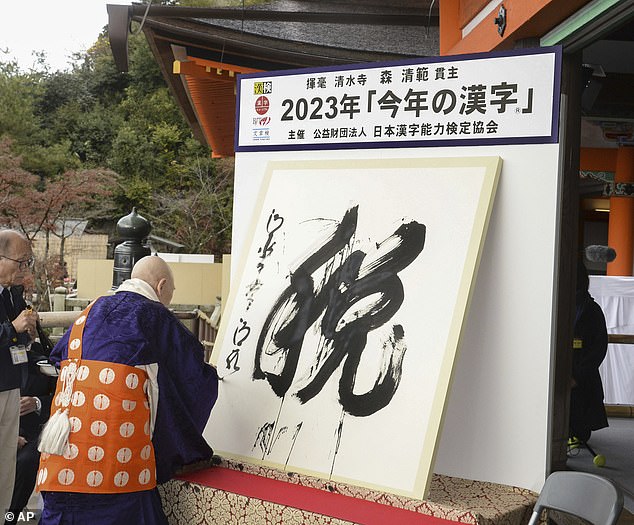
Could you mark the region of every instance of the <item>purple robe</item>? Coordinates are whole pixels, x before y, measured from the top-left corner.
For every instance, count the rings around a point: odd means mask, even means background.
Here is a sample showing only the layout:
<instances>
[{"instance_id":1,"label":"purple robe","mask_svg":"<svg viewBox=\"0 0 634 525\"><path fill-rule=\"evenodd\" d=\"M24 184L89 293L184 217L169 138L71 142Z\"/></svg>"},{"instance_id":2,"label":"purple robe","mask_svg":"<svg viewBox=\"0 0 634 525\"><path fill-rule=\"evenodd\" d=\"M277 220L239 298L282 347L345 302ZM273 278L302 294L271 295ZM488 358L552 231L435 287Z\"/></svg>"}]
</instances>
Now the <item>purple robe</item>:
<instances>
[{"instance_id":1,"label":"purple robe","mask_svg":"<svg viewBox=\"0 0 634 525\"><path fill-rule=\"evenodd\" d=\"M215 369L204 363L202 344L163 305L132 292L120 292L115 295L99 298L91 310L84 329L82 357L86 359L119 363L131 366L158 364L159 398L153 437L158 484L169 480L177 469L186 464L209 459L213 452L201 435L218 394L218 379ZM71 524L107 524L128 523L152 525L167 523L161 507L157 489L146 491L117 494L90 494L55 492L43 492L44 508L40 523L44 525ZM50 360L56 365L67 358L69 329L51 352Z\"/></svg>"}]
</instances>

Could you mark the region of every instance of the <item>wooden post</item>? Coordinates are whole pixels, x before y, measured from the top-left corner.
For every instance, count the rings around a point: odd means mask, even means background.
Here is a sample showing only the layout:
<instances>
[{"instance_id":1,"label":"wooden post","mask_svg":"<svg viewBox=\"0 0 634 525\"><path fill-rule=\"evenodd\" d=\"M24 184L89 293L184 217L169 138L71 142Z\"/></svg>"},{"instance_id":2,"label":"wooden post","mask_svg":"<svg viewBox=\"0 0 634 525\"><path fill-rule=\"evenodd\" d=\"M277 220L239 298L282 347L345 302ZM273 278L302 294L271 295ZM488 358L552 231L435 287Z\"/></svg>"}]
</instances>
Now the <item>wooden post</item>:
<instances>
[{"instance_id":1,"label":"wooden post","mask_svg":"<svg viewBox=\"0 0 634 525\"><path fill-rule=\"evenodd\" d=\"M579 206L579 169L581 114L581 53L563 54L561 114L566 118L561 123L560 138L563 144L562 175L560 201L559 256L556 266L556 279L555 283L556 303L555 307L556 321L553 337L555 348L553 379L551 390L551 414L549 442L550 448L550 471L564 470L566 466L572 362L572 344L575 308L575 287L578 250Z\"/></svg>"}]
</instances>

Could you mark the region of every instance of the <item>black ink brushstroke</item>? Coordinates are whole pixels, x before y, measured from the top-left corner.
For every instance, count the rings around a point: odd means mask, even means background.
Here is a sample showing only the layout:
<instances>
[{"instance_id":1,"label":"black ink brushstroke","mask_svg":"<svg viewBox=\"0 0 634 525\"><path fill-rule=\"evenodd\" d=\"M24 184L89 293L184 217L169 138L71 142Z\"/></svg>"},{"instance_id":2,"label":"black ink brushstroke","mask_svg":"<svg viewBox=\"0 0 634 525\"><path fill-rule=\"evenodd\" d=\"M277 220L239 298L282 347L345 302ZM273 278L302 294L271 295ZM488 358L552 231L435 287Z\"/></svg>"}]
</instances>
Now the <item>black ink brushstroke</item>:
<instances>
[{"instance_id":1,"label":"black ink brushstroke","mask_svg":"<svg viewBox=\"0 0 634 525\"><path fill-rule=\"evenodd\" d=\"M257 250L260 260L256 265L257 271L257 275L254 281L248 285L245 293L246 301L246 310L248 311L254 302L256 293L262 286L262 282L259 277L260 274L264 268L264 262L273 252L274 247L276 243L273 239L277 231L281 229L284 223L284 218L273 209L272 210L267 220L266 229L268 235L264 245Z\"/></svg>"},{"instance_id":2,"label":"black ink brushstroke","mask_svg":"<svg viewBox=\"0 0 634 525\"><path fill-rule=\"evenodd\" d=\"M240 348L249 336L251 331L251 329L243 318L240 318L239 324L234 331L233 338L233 343L235 347L226 359L226 369L236 371L240 370L238 364L240 352Z\"/></svg>"},{"instance_id":3,"label":"black ink brushstroke","mask_svg":"<svg viewBox=\"0 0 634 525\"><path fill-rule=\"evenodd\" d=\"M405 346L400 325L392 326L393 345L383 345L384 366L371 391L358 395L353 393L354 383L369 332L385 324L399 309L404 299L403 285L397 274L415 260L424 248L427 227L414 221L402 225L387 239L377 246L388 251L363 266L367 254L360 250L352 251L335 270L332 260L343 250L350 249L357 225L358 205L347 211L342 220L326 243L297 267L290 277L290 284L275 302L263 326L256 346L253 379L266 379L277 396L282 397L286 394L294 379L305 334L322 313L321 330L324 340L329 343L331 349L316 371L310 382L295 394L303 404L319 393L333 373L343 362L342 373L339 384L339 401L344 410L352 415L367 416L386 406L391 400L399 384ZM284 363L282 371L277 373L262 370L261 363L263 351L267 356L277 356L279 361ZM316 291L312 274L324 265L330 265L323 282ZM348 321L343 321L345 314L363 304L367 305ZM375 296L375 300L368 305L367 298Z\"/></svg>"},{"instance_id":4,"label":"black ink brushstroke","mask_svg":"<svg viewBox=\"0 0 634 525\"><path fill-rule=\"evenodd\" d=\"M247 286L247 290L245 296L247 300L246 309L248 311L252 305L255 299L255 295L257 291L261 288L263 284L259 277L256 278L252 283Z\"/></svg>"},{"instance_id":5,"label":"black ink brushstroke","mask_svg":"<svg viewBox=\"0 0 634 525\"><path fill-rule=\"evenodd\" d=\"M280 420L281 414L284 404L285 398L283 397L280 401L280 407L279 405L277 416L272 424L271 433L271 438L275 434ZM264 460L266 455L270 455L274 444L272 440L269 439L267 447L262 456L262 460Z\"/></svg>"},{"instance_id":6,"label":"black ink brushstroke","mask_svg":"<svg viewBox=\"0 0 634 525\"><path fill-rule=\"evenodd\" d=\"M383 361L379 375L372 389L364 394L354 394L353 389L359 362L353 361L350 355L345 362L339 388L339 393L342 403L348 413L355 416L367 416L377 411L377 407L387 406L393 397L400 383L402 372L402 363L406 350L402 325L394 325L389 339L383 346L384 351L382 355Z\"/></svg>"},{"instance_id":7,"label":"black ink brushstroke","mask_svg":"<svg viewBox=\"0 0 634 525\"><path fill-rule=\"evenodd\" d=\"M268 452L269 455L271 453L270 452L278 441L282 435L283 435L288 431L288 427L287 426L283 426L278 430L274 440L273 441L270 448Z\"/></svg>"},{"instance_id":8,"label":"black ink brushstroke","mask_svg":"<svg viewBox=\"0 0 634 525\"><path fill-rule=\"evenodd\" d=\"M300 431L303 425L303 421L296 425L295 431L291 441L291 445L287 456L285 464L285 468L287 468L290 458L291 455L295 445Z\"/></svg>"},{"instance_id":9,"label":"black ink brushstroke","mask_svg":"<svg viewBox=\"0 0 634 525\"><path fill-rule=\"evenodd\" d=\"M262 261L272 254L274 247L276 243L273 239L276 232L283 226L284 218L273 209L268 217L266 228L268 235L267 239L263 247L259 248L258 251L261 260L257 265L257 269L259 273L263 269L264 265Z\"/></svg>"},{"instance_id":10,"label":"black ink brushstroke","mask_svg":"<svg viewBox=\"0 0 634 525\"><path fill-rule=\"evenodd\" d=\"M290 276L290 284L274 304L263 326L257 345L255 354L254 379L267 379L276 395L283 397L290 387L298 362L305 333L314 320L309 322L313 314L313 304L317 299L314 295L314 283L311 275L321 266L346 246L356 229L358 213L358 206L348 210L332 235L321 248L307 258ZM271 338L276 348L272 353L280 351L285 354L285 363L282 372L278 375L266 373L261 369L261 355L272 326L277 326ZM292 309L292 315L283 317L279 314L288 309Z\"/></svg>"},{"instance_id":11,"label":"black ink brushstroke","mask_svg":"<svg viewBox=\"0 0 634 525\"><path fill-rule=\"evenodd\" d=\"M226 359L225 361L227 370L231 370L234 372L240 371L240 367L238 365L240 350L239 348L234 348Z\"/></svg>"},{"instance_id":12,"label":"black ink brushstroke","mask_svg":"<svg viewBox=\"0 0 634 525\"><path fill-rule=\"evenodd\" d=\"M338 453L340 445L343 432L343 426L345 413L342 409L339 422L336 430L335 449L333 453L333 458L328 479L332 479L333 474L336 460Z\"/></svg>"},{"instance_id":13,"label":"black ink brushstroke","mask_svg":"<svg viewBox=\"0 0 634 525\"><path fill-rule=\"evenodd\" d=\"M239 322L241 326L237 327L234 332L233 339L233 343L237 346L241 346L244 341L249 337L251 330L246 321L242 318L240 318ZM239 337L238 334L242 334Z\"/></svg>"},{"instance_id":14,"label":"black ink brushstroke","mask_svg":"<svg viewBox=\"0 0 634 525\"><path fill-rule=\"evenodd\" d=\"M252 449L259 447L263 455L265 455L268 446L272 435L275 424L274 422L267 422L258 429L258 432L256 438L252 447Z\"/></svg>"}]
</instances>

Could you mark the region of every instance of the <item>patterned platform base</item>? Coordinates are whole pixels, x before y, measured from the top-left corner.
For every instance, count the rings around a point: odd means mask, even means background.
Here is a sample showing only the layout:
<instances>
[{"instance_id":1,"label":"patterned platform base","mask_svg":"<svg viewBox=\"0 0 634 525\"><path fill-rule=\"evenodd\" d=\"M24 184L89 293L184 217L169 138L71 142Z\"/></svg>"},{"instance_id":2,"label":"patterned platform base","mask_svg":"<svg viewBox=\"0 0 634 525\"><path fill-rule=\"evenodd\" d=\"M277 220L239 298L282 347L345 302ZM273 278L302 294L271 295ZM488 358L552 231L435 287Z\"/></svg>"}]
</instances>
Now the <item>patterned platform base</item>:
<instances>
[{"instance_id":1,"label":"patterned platform base","mask_svg":"<svg viewBox=\"0 0 634 525\"><path fill-rule=\"evenodd\" d=\"M221 465L184 475L161 486L160 490L165 510L171 525L270 525L343 525L356 524L369 525L400 524L447 525L452 522L477 525L523 525L527 523L537 496L527 489L437 475L433 476L428 499L422 501L292 473L288 473L269 468L223 461Z\"/></svg>"}]
</instances>

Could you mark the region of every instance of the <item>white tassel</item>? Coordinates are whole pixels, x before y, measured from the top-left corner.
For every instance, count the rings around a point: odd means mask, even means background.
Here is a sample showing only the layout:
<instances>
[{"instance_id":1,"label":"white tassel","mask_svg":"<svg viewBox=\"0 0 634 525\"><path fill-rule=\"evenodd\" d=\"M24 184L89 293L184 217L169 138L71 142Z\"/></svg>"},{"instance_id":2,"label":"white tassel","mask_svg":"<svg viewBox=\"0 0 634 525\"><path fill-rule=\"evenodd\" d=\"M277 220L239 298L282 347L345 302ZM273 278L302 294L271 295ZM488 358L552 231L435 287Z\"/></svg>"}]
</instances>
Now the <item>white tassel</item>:
<instances>
[{"instance_id":1,"label":"white tassel","mask_svg":"<svg viewBox=\"0 0 634 525\"><path fill-rule=\"evenodd\" d=\"M58 455L62 455L68 442L68 438L70 434L70 423L68 415L69 410L66 407L63 411L59 408L50 418L42 430L38 447L39 452Z\"/></svg>"}]
</instances>

